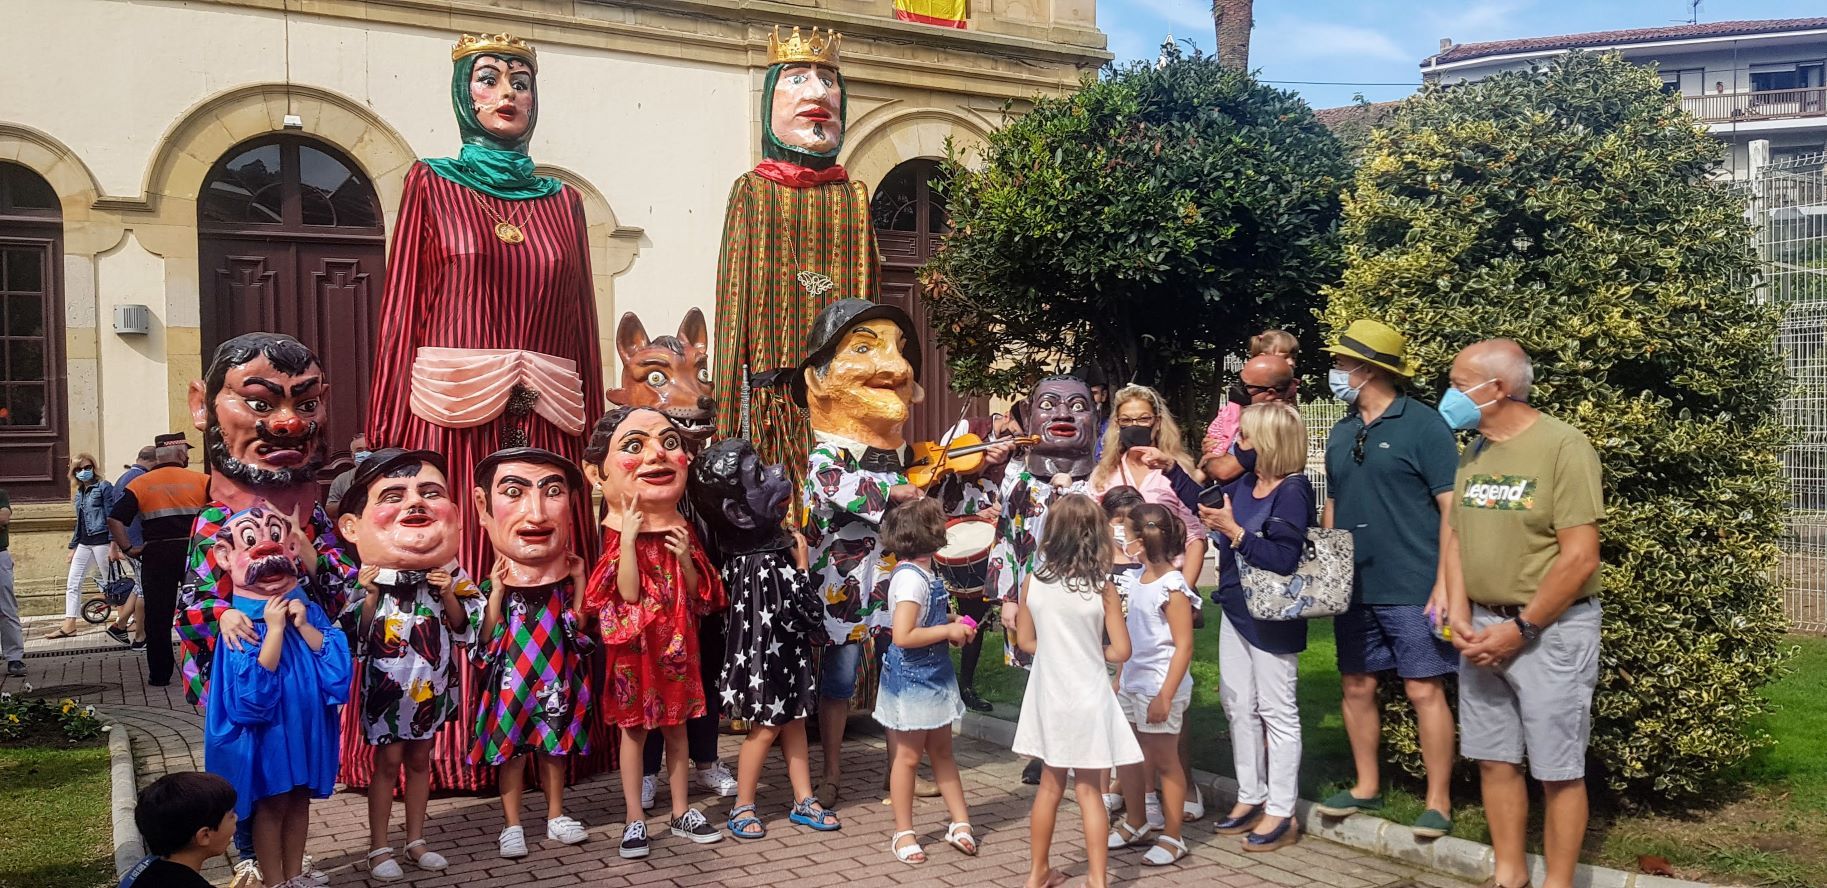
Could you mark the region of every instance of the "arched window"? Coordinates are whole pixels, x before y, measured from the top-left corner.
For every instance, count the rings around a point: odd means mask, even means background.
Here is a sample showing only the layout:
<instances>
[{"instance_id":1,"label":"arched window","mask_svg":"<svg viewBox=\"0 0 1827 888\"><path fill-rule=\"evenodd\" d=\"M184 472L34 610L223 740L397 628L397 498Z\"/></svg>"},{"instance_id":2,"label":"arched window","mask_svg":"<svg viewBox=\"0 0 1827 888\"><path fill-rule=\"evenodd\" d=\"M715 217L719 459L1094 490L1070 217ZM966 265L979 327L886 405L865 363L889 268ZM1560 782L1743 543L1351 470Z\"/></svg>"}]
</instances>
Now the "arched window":
<instances>
[{"instance_id":1,"label":"arched window","mask_svg":"<svg viewBox=\"0 0 1827 888\"><path fill-rule=\"evenodd\" d=\"M65 384L63 349L62 231L60 203L53 189L37 173L17 164L0 162L0 484L15 501L61 499L68 495Z\"/></svg>"},{"instance_id":2,"label":"arched window","mask_svg":"<svg viewBox=\"0 0 1827 888\"><path fill-rule=\"evenodd\" d=\"M223 341L246 332L267 331L292 334L317 352L338 395L331 399L327 438L334 455L346 454L349 439L361 430L363 405L368 389L384 272L385 235L381 208L370 180L356 165L334 147L306 137L288 134L262 137L229 150L209 173L198 202L203 354L206 358Z\"/></svg>"},{"instance_id":3,"label":"arched window","mask_svg":"<svg viewBox=\"0 0 1827 888\"><path fill-rule=\"evenodd\" d=\"M893 168L876 188L871 201L871 214L881 260L881 300L902 306L922 329L926 399L913 407L908 424L908 437L920 440L935 439L956 424L960 413L981 406L952 392L943 350L935 343L925 311L924 294L916 273L936 252L951 223L940 191L932 186L941 173L938 162L923 158L906 161Z\"/></svg>"}]
</instances>

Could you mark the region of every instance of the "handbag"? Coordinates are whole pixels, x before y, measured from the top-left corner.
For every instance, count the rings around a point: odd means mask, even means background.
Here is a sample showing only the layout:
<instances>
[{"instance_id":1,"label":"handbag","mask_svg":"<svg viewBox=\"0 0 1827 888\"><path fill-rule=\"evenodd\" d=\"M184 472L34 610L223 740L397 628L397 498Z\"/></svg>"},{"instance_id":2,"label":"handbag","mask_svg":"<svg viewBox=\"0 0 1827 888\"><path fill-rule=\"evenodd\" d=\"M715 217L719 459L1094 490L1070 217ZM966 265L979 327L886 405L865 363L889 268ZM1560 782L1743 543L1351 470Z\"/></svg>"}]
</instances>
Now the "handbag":
<instances>
[{"instance_id":1,"label":"handbag","mask_svg":"<svg viewBox=\"0 0 1827 888\"><path fill-rule=\"evenodd\" d=\"M1240 582L1244 590L1246 605L1252 617L1265 621L1285 621L1335 616L1347 610L1352 598L1354 571L1354 541L1348 530L1311 527L1307 531L1299 563L1292 574L1280 574L1251 565L1239 554L1236 559ZM1264 524L1275 521L1290 523L1272 516Z\"/></svg>"},{"instance_id":2,"label":"handbag","mask_svg":"<svg viewBox=\"0 0 1827 888\"><path fill-rule=\"evenodd\" d=\"M100 587L105 601L111 606L118 607L124 605L131 597L137 585L136 580L127 574L120 561L109 561L104 577L98 577L96 581Z\"/></svg>"}]
</instances>

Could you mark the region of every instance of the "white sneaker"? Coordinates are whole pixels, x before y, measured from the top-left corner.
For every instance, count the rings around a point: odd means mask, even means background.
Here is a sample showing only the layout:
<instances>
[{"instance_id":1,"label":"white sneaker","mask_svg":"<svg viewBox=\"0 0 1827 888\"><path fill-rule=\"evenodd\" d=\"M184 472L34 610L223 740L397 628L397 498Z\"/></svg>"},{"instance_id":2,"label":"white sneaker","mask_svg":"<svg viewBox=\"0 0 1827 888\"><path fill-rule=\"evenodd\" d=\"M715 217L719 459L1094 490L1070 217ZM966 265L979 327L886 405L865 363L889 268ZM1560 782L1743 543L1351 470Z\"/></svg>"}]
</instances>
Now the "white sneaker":
<instances>
[{"instance_id":1,"label":"white sneaker","mask_svg":"<svg viewBox=\"0 0 1827 888\"><path fill-rule=\"evenodd\" d=\"M641 805L644 810L650 809L654 806L655 798L657 791L658 779L656 775L649 775L642 778L640 797Z\"/></svg>"},{"instance_id":2,"label":"white sneaker","mask_svg":"<svg viewBox=\"0 0 1827 888\"><path fill-rule=\"evenodd\" d=\"M231 882L231 888L250 888L264 884L256 861L249 858L243 858L236 863L233 870L233 876Z\"/></svg>"},{"instance_id":3,"label":"white sneaker","mask_svg":"<svg viewBox=\"0 0 1827 888\"><path fill-rule=\"evenodd\" d=\"M571 845L580 844L586 840L587 834L581 823L571 817L562 815L547 822L546 838L557 840L564 844Z\"/></svg>"},{"instance_id":4,"label":"white sneaker","mask_svg":"<svg viewBox=\"0 0 1827 888\"><path fill-rule=\"evenodd\" d=\"M1164 816L1158 794L1150 792L1145 796L1145 811L1146 821L1149 827L1154 830L1160 830L1164 828L1165 824Z\"/></svg>"},{"instance_id":5,"label":"white sneaker","mask_svg":"<svg viewBox=\"0 0 1827 888\"><path fill-rule=\"evenodd\" d=\"M518 858L526 856L528 852L523 827L516 825L504 828L500 834L498 840L500 856L504 858Z\"/></svg>"},{"instance_id":6,"label":"white sneaker","mask_svg":"<svg viewBox=\"0 0 1827 888\"><path fill-rule=\"evenodd\" d=\"M1183 810L1185 822L1195 822L1202 819L1205 815L1205 809L1202 791L1196 782L1191 783L1194 794L1185 801Z\"/></svg>"},{"instance_id":7,"label":"white sneaker","mask_svg":"<svg viewBox=\"0 0 1827 888\"><path fill-rule=\"evenodd\" d=\"M330 878L327 873L314 868L311 856L307 854L302 856L301 874L300 879L318 886L330 886Z\"/></svg>"},{"instance_id":8,"label":"white sneaker","mask_svg":"<svg viewBox=\"0 0 1827 888\"><path fill-rule=\"evenodd\" d=\"M699 784L722 797L730 797L736 795L738 787L738 781L722 761L716 761L711 766L697 771Z\"/></svg>"},{"instance_id":9,"label":"white sneaker","mask_svg":"<svg viewBox=\"0 0 1827 888\"><path fill-rule=\"evenodd\" d=\"M1122 812L1125 806L1124 798L1121 794L1115 793L1103 793L1102 797L1104 805L1108 814L1116 814Z\"/></svg>"}]
</instances>

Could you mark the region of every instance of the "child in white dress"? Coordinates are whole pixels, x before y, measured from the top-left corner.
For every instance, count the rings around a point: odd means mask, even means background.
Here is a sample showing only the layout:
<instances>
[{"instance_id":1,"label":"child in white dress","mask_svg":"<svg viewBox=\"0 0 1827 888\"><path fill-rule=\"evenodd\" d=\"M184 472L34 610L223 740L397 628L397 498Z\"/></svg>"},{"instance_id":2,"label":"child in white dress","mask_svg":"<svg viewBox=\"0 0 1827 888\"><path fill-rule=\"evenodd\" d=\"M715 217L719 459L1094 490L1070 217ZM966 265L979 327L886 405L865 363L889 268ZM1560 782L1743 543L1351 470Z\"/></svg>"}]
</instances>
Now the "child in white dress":
<instances>
[{"instance_id":1,"label":"child in white dress","mask_svg":"<svg viewBox=\"0 0 1827 888\"><path fill-rule=\"evenodd\" d=\"M1076 799L1084 822L1088 859L1087 885L1098 888L1107 884L1109 821L1099 791L1110 768L1142 762L1142 753L1111 688L1105 663L1122 663L1129 658L1130 644L1120 601L1110 577L1113 555L1110 530L1104 511L1088 496L1071 494L1052 504L1041 546L1043 565L1023 586L1018 627L1019 647L1034 658L1012 751L1041 759L1045 765L1031 814L1031 868L1027 888L1057 888L1066 878L1049 864L1050 846L1068 769L1073 769Z\"/></svg>"}]
</instances>

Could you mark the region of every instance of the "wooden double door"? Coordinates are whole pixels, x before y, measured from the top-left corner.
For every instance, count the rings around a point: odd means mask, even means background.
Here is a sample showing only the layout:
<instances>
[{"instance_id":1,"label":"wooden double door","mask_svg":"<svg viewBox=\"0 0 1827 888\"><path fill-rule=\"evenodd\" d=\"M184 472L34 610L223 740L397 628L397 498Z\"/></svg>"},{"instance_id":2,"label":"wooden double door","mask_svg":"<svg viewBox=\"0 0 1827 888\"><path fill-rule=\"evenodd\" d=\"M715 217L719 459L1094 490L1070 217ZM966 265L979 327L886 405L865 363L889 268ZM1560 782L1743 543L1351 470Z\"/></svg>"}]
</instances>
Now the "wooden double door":
<instances>
[{"instance_id":1,"label":"wooden double door","mask_svg":"<svg viewBox=\"0 0 1827 888\"><path fill-rule=\"evenodd\" d=\"M908 440L935 440L956 425L961 416L977 415L987 411L986 399L965 397L953 391L944 350L938 346L926 307L926 297L916 272L931 259L950 226L941 193L931 186L941 171L936 161L918 158L896 166L878 186L870 204L881 261L880 301L898 305L910 315L922 333L921 347L925 401L912 409L906 432Z\"/></svg>"}]
</instances>

